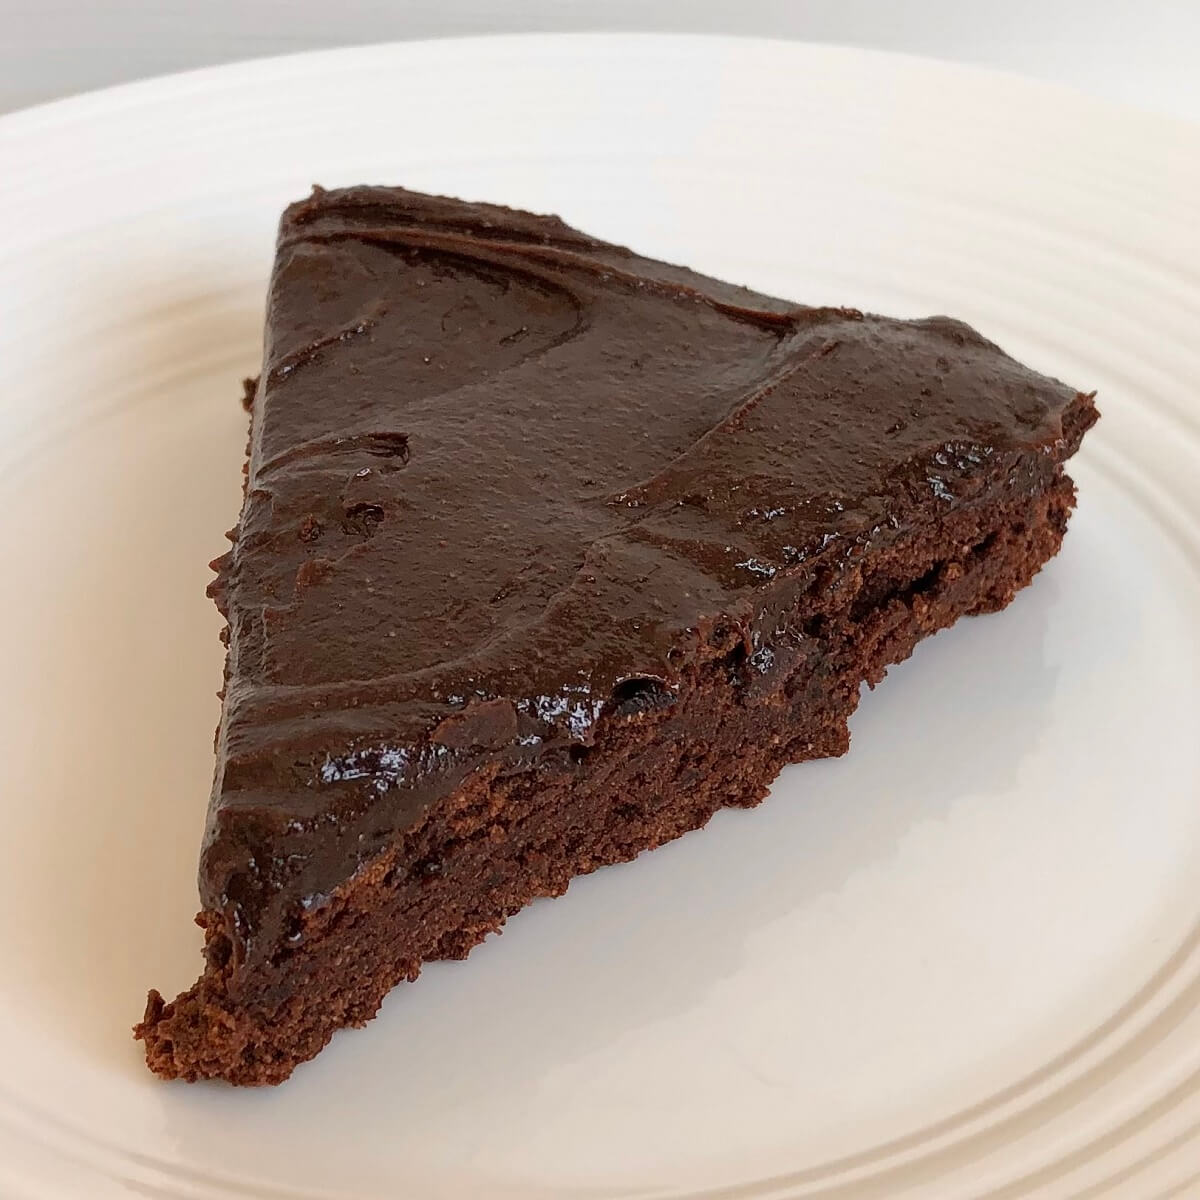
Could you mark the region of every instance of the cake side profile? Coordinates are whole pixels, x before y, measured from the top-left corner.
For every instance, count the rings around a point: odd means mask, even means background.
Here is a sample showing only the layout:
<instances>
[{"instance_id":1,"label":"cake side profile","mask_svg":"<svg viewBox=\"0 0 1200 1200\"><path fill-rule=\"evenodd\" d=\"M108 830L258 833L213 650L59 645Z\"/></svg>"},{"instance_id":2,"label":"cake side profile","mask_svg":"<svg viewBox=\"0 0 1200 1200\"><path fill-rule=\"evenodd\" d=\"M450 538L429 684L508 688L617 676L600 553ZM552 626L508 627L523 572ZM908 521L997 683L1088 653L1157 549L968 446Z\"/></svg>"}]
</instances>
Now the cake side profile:
<instances>
[{"instance_id":1,"label":"cake side profile","mask_svg":"<svg viewBox=\"0 0 1200 1200\"><path fill-rule=\"evenodd\" d=\"M283 214L268 303L263 373L253 394L245 505L211 591L229 624L214 786L199 871L206 966L197 984L170 1003L152 991L138 1028L150 1068L163 1077L274 1085L319 1051L338 1028L369 1021L387 992L432 959L462 956L533 898L562 894L572 877L629 858L704 824L720 807L757 805L784 764L845 753L860 690L958 616L1000 610L1059 548L1075 498L1063 466L1097 416L1091 397L1023 367L967 326L943 316L911 321L789 304L594 240L549 217L381 187L315 193Z\"/></svg>"}]
</instances>

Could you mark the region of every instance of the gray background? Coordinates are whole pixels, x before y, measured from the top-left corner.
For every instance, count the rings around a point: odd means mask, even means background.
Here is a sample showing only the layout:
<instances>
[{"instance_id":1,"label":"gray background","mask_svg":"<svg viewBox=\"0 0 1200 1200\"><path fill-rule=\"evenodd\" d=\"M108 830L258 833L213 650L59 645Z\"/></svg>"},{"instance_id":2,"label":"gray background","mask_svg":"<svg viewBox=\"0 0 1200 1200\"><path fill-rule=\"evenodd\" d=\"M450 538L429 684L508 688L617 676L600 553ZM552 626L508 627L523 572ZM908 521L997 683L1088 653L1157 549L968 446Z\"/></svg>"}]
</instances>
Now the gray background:
<instances>
[{"instance_id":1,"label":"gray background","mask_svg":"<svg viewBox=\"0 0 1200 1200\"><path fill-rule=\"evenodd\" d=\"M782 36L897 50L981 64L1064 83L1152 111L1200 120L1200 0L0 0L0 112L129 79L258 56L375 41L502 31L549 30L689 30Z\"/></svg>"}]
</instances>

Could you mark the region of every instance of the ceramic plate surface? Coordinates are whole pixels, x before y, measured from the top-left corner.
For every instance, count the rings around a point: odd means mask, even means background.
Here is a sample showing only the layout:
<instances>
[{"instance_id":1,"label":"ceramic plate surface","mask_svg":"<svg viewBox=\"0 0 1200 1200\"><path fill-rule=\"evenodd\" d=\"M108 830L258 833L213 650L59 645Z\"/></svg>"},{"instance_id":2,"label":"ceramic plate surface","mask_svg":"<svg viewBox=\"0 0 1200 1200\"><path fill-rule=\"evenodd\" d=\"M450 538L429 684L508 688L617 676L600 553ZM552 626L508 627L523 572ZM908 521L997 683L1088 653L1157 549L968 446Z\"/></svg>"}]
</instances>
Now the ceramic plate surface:
<instances>
[{"instance_id":1,"label":"ceramic plate surface","mask_svg":"<svg viewBox=\"0 0 1200 1200\"><path fill-rule=\"evenodd\" d=\"M14 1200L131 1197L272 1200L680 1200L1200 1196L1200 663L1200 130L1121 111L1061 90L952 66L839 49L724 39L600 36L499 38L370 48L241 65L86 96L0 120L0 655L9 685L0 698L0 1195ZM437 963L276 1091L159 1084L128 1034L151 984L172 995L198 973L195 865L208 791L221 664L218 616L203 591L238 507L244 432L239 380L257 370L264 288L279 209L314 183L387 182L555 212L592 233L782 296L913 316L945 311L970 321L1020 359L1098 394L1104 417L1074 465L1081 503L1062 553L1007 611L939 634L862 703L847 758L788 769L760 809L721 813L707 829L532 907L463 963Z\"/></svg>"}]
</instances>

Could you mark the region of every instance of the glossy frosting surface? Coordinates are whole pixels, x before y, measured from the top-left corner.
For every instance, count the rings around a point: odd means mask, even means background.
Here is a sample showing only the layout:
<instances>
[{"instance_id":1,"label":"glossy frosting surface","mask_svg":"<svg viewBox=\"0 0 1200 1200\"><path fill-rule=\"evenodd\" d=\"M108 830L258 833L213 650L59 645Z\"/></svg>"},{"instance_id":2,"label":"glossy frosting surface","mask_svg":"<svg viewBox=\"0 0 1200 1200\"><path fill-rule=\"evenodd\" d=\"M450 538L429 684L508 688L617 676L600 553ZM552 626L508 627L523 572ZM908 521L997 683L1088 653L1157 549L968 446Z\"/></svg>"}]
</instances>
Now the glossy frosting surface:
<instances>
[{"instance_id":1,"label":"glossy frosting surface","mask_svg":"<svg viewBox=\"0 0 1200 1200\"><path fill-rule=\"evenodd\" d=\"M763 671L771 667L762 613L811 583L815 564L842 563L908 523L997 487L1040 487L1062 458L1067 420L1083 400L1074 390L1024 368L966 326L943 317L910 322L784 303L592 240L555 219L384 188L316 193L284 214L269 299L264 369L254 401L246 505L213 591L230 622L230 660L201 882L204 906L229 911L247 953L270 946L288 909L318 901L482 762L499 758L516 770L588 742L597 720L637 680L653 681L669 699L715 622L739 630Z\"/></svg>"}]
</instances>

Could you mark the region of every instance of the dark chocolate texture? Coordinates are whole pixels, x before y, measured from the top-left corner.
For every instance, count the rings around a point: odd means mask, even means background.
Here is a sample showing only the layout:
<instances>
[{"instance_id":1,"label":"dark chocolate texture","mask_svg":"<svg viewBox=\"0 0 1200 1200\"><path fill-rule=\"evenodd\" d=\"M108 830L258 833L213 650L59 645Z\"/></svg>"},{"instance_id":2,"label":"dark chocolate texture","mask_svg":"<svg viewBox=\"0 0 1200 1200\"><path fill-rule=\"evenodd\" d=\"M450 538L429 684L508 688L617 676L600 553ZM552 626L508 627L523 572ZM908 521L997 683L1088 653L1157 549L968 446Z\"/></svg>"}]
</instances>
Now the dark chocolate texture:
<instances>
[{"instance_id":1,"label":"dark chocolate texture","mask_svg":"<svg viewBox=\"0 0 1200 1200\"><path fill-rule=\"evenodd\" d=\"M739 687L754 697L793 673L813 644L785 619L798 602L941 513L1048 492L1095 415L1090 398L1022 366L964 324L941 316L912 321L785 303L585 237L556 219L392 189L316 192L284 213L270 290L263 372L254 397L245 507L211 591L229 621L227 674L214 789L199 876L203 906L226 930L208 952L248 977L297 935L301 920L485 765L500 779L537 769L569 773L586 756L603 719L669 708L717 635L738 648Z\"/></svg>"}]
</instances>

